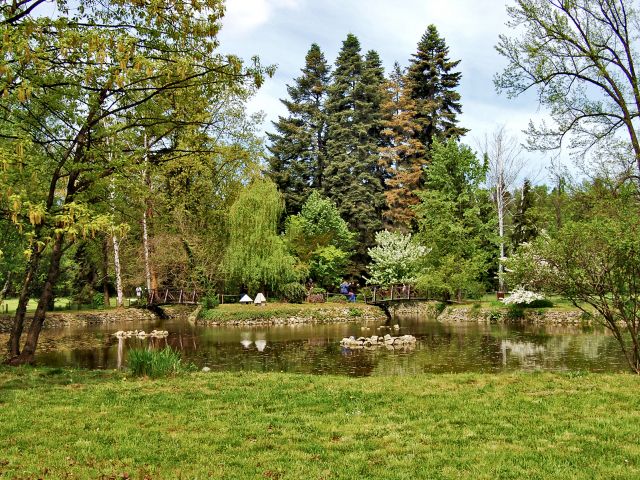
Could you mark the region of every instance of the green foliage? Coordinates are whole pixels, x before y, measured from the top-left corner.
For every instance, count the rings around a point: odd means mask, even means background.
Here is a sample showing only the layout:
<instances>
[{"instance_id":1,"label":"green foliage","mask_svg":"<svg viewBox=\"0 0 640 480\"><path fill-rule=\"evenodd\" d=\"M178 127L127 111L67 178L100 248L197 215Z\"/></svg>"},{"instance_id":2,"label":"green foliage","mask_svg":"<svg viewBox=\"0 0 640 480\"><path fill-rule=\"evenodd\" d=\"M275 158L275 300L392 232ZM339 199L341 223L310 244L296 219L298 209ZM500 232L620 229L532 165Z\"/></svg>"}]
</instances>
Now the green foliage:
<instances>
[{"instance_id":1,"label":"green foliage","mask_svg":"<svg viewBox=\"0 0 640 480\"><path fill-rule=\"evenodd\" d=\"M519 197L516 206L516 210L513 216L513 223L511 239L515 250L519 245L529 242L538 235L538 219L534 216L535 198L529 179L525 179L522 189L519 193Z\"/></svg>"},{"instance_id":2,"label":"green foliage","mask_svg":"<svg viewBox=\"0 0 640 480\"><path fill-rule=\"evenodd\" d=\"M525 244L508 264L510 280L550 295L560 294L584 310L588 306L592 307L619 341L631 369L640 373L640 305L640 286L637 281L640 276L640 205L637 200L637 185L630 182L616 185L615 190L610 191L602 183L597 182L584 190L584 198L589 200L587 214L584 218L567 222L552 236L542 235L530 244Z\"/></svg>"},{"instance_id":3,"label":"green foliage","mask_svg":"<svg viewBox=\"0 0 640 480\"><path fill-rule=\"evenodd\" d=\"M348 315L351 317L358 317L362 316L363 313L361 309L354 307L350 307L348 311Z\"/></svg>"},{"instance_id":4,"label":"green foliage","mask_svg":"<svg viewBox=\"0 0 640 480\"><path fill-rule=\"evenodd\" d=\"M507 308L506 318L513 321L523 320L525 316L525 311L523 306L516 304L510 304Z\"/></svg>"},{"instance_id":5,"label":"green foliage","mask_svg":"<svg viewBox=\"0 0 640 480\"><path fill-rule=\"evenodd\" d=\"M294 80L294 84L287 88L289 100L281 100L289 112L287 117L280 117L274 124L277 133L267 133L270 142L269 149L272 155L268 160L269 167L268 174L283 194L287 214L297 214L311 192L321 187L326 159L327 116L325 111L324 104L328 89L330 69L322 52L317 44L312 44L305 58L305 66L302 70L302 75Z\"/></svg>"},{"instance_id":6,"label":"green foliage","mask_svg":"<svg viewBox=\"0 0 640 480\"><path fill-rule=\"evenodd\" d=\"M296 282L293 282L282 285L279 289L279 293L283 296L283 298L287 301L291 303L302 303L305 301L307 294L305 287L301 284Z\"/></svg>"},{"instance_id":7,"label":"green foliage","mask_svg":"<svg viewBox=\"0 0 640 480\"><path fill-rule=\"evenodd\" d=\"M349 231L347 223L341 218L335 204L314 191L303 206L300 213L287 219L285 237L291 250L298 256L311 278L319 285L326 288L330 288L337 284L343 275L348 263L351 254L347 253L353 245L354 234Z\"/></svg>"},{"instance_id":8,"label":"green foliage","mask_svg":"<svg viewBox=\"0 0 640 480\"><path fill-rule=\"evenodd\" d=\"M139 349L131 349L128 353L128 363L131 373L135 376L145 376L155 378L174 375L182 371L184 368L181 361L180 354L168 347L161 350Z\"/></svg>"},{"instance_id":9,"label":"green foliage","mask_svg":"<svg viewBox=\"0 0 640 480\"><path fill-rule=\"evenodd\" d=\"M551 308L555 305L554 304L551 300L544 298L546 299L535 300L526 304L520 306L522 306L526 308Z\"/></svg>"},{"instance_id":10,"label":"green foliage","mask_svg":"<svg viewBox=\"0 0 640 480\"><path fill-rule=\"evenodd\" d=\"M426 259L423 272L418 279L418 285L425 290L439 291L446 297L454 295L461 299L463 290L471 295L483 293L487 290L484 282L489 266L491 255L495 255L494 241L495 217L488 193L481 188L487 169L469 148L452 140L446 143L434 142L432 150L432 163L427 171L425 190L419 194L422 203L416 207L419 231L415 238L422 244L432 248Z\"/></svg>"},{"instance_id":11,"label":"green foliage","mask_svg":"<svg viewBox=\"0 0 640 480\"><path fill-rule=\"evenodd\" d=\"M218 294L214 293L210 293L205 296L204 296L202 300L202 304L204 309L208 310L216 308L220 305L220 300Z\"/></svg>"},{"instance_id":12,"label":"green foliage","mask_svg":"<svg viewBox=\"0 0 640 480\"><path fill-rule=\"evenodd\" d=\"M355 260L362 268L366 262L366 249L374 244L374 233L382 228L381 218L385 203L382 177L378 169L378 148L381 123L380 107L382 100L383 71L377 54L370 52L363 61L359 39L349 33L336 60L326 105L329 118L329 133L327 143L327 162L323 187L324 194L335 202L341 215L358 235L357 239Z\"/></svg>"},{"instance_id":13,"label":"green foliage","mask_svg":"<svg viewBox=\"0 0 640 480\"><path fill-rule=\"evenodd\" d=\"M465 134L467 130L458 126L457 114L461 114L460 94L456 91L461 79L461 73L453 70L459 65L460 61L451 61L448 57L450 50L434 25L429 25L418 44L416 53L412 56L411 63L407 75L407 81L410 91L411 98L415 101L415 120L420 127L416 137L428 150L435 140L444 141L451 138L455 139Z\"/></svg>"},{"instance_id":14,"label":"green foliage","mask_svg":"<svg viewBox=\"0 0 640 480\"><path fill-rule=\"evenodd\" d=\"M92 302L92 306L100 308L104 308L105 307L104 298L104 294L99 292L97 292L93 295Z\"/></svg>"},{"instance_id":15,"label":"green foliage","mask_svg":"<svg viewBox=\"0 0 640 480\"><path fill-rule=\"evenodd\" d=\"M425 256L430 252L427 247L418 244L412 240L411 234L406 235L385 230L376 233L376 246L368 250L372 263L368 266L372 276L367 283L381 285L413 283L416 279Z\"/></svg>"},{"instance_id":16,"label":"green foliage","mask_svg":"<svg viewBox=\"0 0 640 480\"><path fill-rule=\"evenodd\" d=\"M225 258L230 281L246 285L251 290L259 290L265 286L277 290L279 286L294 281L297 276L294 268L295 260L288 252L283 240L277 233L277 228L283 209L283 204L281 196L273 182L262 178L256 178L242 191L229 210L229 241Z\"/></svg>"}]
</instances>

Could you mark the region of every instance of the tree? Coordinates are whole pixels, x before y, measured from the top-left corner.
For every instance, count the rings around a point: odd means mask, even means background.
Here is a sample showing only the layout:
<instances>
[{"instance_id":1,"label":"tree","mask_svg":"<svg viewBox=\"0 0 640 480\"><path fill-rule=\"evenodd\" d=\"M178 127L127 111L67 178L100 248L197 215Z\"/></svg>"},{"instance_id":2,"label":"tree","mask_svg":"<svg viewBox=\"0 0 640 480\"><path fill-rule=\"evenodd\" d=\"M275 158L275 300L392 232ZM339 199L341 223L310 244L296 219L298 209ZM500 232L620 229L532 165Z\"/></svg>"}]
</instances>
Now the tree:
<instances>
[{"instance_id":1,"label":"tree","mask_svg":"<svg viewBox=\"0 0 640 480\"><path fill-rule=\"evenodd\" d=\"M412 235L386 231L376 233L376 246L368 250L373 262L368 266L372 276L367 283L378 285L410 284L415 282L425 256L430 250L426 247L418 244L412 240Z\"/></svg>"},{"instance_id":2,"label":"tree","mask_svg":"<svg viewBox=\"0 0 640 480\"><path fill-rule=\"evenodd\" d=\"M556 149L566 143L575 153L586 155L596 147L617 148L632 153L637 175L640 175L640 141L637 130L637 119L640 112L640 88L638 84L637 50L635 41L640 31L638 13L634 0L516 0L515 5L508 8L509 27L518 32L513 36L502 35L496 48L509 62L504 71L495 78L496 88L514 98L531 89L537 89L539 103L548 108L555 125L529 125L529 148L547 150ZM607 159L613 155L608 150Z\"/></svg>"},{"instance_id":3,"label":"tree","mask_svg":"<svg viewBox=\"0 0 640 480\"><path fill-rule=\"evenodd\" d=\"M327 143L327 163L323 188L324 195L336 203L341 215L358 234L355 262L358 269L362 269L366 263L367 247L373 245L375 232L381 229L382 224L381 217L384 206L383 186L378 171L378 146L379 138L372 134L379 126L377 122L379 112L376 98L372 92L375 86L372 82L380 81L379 68L370 54L367 66L360 55L360 43L354 35L349 33L337 58L327 101L327 111L329 115L329 135ZM365 77L370 84L365 85Z\"/></svg>"},{"instance_id":4,"label":"tree","mask_svg":"<svg viewBox=\"0 0 640 480\"><path fill-rule=\"evenodd\" d=\"M331 288L338 284L347 266L353 246L355 234L350 231L347 224L341 217L334 203L314 191L303 206L300 213L287 219L285 236L291 250L307 268L309 277L322 287Z\"/></svg>"},{"instance_id":5,"label":"tree","mask_svg":"<svg viewBox=\"0 0 640 480\"><path fill-rule=\"evenodd\" d=\"M419 231L416 236L420 244L431 247L431 252L426 258L424 270L419 277L418 284L423 289L439 291L446 300L451 296L462 297L463 291L474 294L485 291L484 276L489 270L490 261L495 255L495 244L493 240L496 222L488 193L480 187L485 180L487 166L481 163L471 149L452 140L442 143L436 140L432 148L432 160L427 172L425 190L419 193L421 203L416 208Z\"/></svg>"},{"instance_id":6,"label":"tree","mask_svg":"<svg viewBox=\"0 0 640 480\"><path fill-rule=\"evenodd\" d=\"M406 232L413 230L415 219L414 209L410 208L420 202L415 192L420 188L426 162L424 146L418 138L421 128L416 119L416 101L411 98L404 73L397 62L386 84L386 97L381 107L383 116L381 136L386 140L380 148L380 162L387 176L385 180L385 190L386 208L384 214L386 222L391 229Z\"/></svg>"},{"instance_id":7,"label":"tree","mask_svg":"<svg viewBox=\"0 0 640 480\"><path fill-rule=\"evenodd\" d=\"M282 197L274 183L268 179L256 178L246 187L241 192L229 211L229 240L225 257L225 265L230 281L238 285L245 285L252 291L258 291L267 288L274 290L283 285L299 279L294 268L295 260L288 252L282 237L278 235L277 229L284 206Z\"/></svg>"},{"instance_id":8,"label":"tree","mask_svg":"<svg viewBox=\"0 0 640 480\"><path fill-rule=\"evenodd\" d=\"M280 100L287 107L288 117L279 117L278 122L272 122L277 132L267 134L270 142L269 149L272 155L268 160L268 174L284 195L287 214L297 214L313 189L322 189L326 157L327 117L324 106L330 77L330 69L319 46L313 43L305 58L305 66L302 70L302 75L294 80L294 84L287 87L290 100Z\"/></svg>"},{"instance_id":9,"label":"tree","mask_svg":"<svg viewBox=\"0 0 640 480\"><path fill-rule=\"evenodd\" d=\"M640 276L640 209L637 199L637 186L629 182L613 190L596 185L590 187L591 206L589 216L579 221L571 220L565 223L554 236L541 235L530 244L522 246L516 255L509 261L510 279L514 283L551 294L559 294L571 300L575 306L589 314L595 313L597 318L610 330L618 341L631 369L636 373L640 373L640 286L637 281Z\"/></svg>"},{"instance_id":10,"label":"tree","mask_svg":"<svg viewBox=\"0 0 640 480\"><path fill-rule=\"evenodd\" d=\"M522 150L518 141L515 137L508 137L504 125L495 130L490 139L485 136L484 149L484 154L488 162L487 180L496 206L498 225L499 251L498 272L499 291L504 292L503 261L506 255L505 248L505 217L508 205L512 198L510 190L514 187L517 179L524 165L520 155Z\"/></svg>"},{"instance_id":11,"label":"tree","mask_svg":"<svg viewBox=\"0 0 640 480\"><path fill-rule=\"evenodd\" d=\"M450 50L434 25L429 25L418 44L416 53L412 57L407 75L407 83L416 106L416 120L421 129L415 135L428 151L435 139L445 140L463 136L468 130L458 126L457 115L461 113L460 95L456 90L460 83L461 73L453 70L459 65L460 61L451 61L448 57Z\"/></svg>"},{"instance_id":12,"label":"tree","mask_svg":"<svg viewBox=\"0 0 640 480\"><path fill-rule=\"evenodd\" d=\"M14 150L9 167L12 171L2 199L10 208L0 210L23 228L29 239L28 260L10 340L11 363L32 363L47 308L53 297L64 253L77 238L108 231L112 225L108 214L100 209L105 199L98 196L110 176L124 169L133 156L108 154L112 148L123 149L123 144L107 144L106 140L120 137L131 131L152 127L163 131L164 150L180 155L178 137L190 128L209 133L214 106L208 101L221 92L245 90L252 83L259 85L265 70L257 64L247 69L236 56L217 54L219 22L223 12L222 2L213 0L202 3L152 0L146 3L123 1L116 6L84 2L73 10L73 16L48 16L40 10L41 0L29 0L1 10L3 17L0 27L3 37L0 88L5 94L0 101L0 132L3 151ZM40 264L47 269L39 300L22 352L20 346L27 301ZM69 12L69 5L58 1L58 11Z\"/></svg>"},{"instance_id":13,"label":"tree","mask_svg":"<svg viewBox=\"0 0 640 480\"><path fill-rule=\"evenodd\" d=\"M530 180L526 178L519 194L519 198L516 203L516 209L513 215L513 226L511 238L514 251L522 244L532 241L538 234L538 219L534 216L535 199Z\"/></svg>"}]
</instances>

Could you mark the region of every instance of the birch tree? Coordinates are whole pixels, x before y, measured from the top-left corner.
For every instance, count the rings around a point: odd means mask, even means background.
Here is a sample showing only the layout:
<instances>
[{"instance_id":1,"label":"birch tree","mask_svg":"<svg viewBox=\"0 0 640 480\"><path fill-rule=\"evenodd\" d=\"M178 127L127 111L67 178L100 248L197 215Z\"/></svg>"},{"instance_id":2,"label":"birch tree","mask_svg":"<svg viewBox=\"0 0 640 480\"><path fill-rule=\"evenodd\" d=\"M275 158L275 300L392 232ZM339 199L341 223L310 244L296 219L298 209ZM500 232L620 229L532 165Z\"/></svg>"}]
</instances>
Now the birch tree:
<instances>
[{"instance_id":1,"label":"birch tree","mask_svg":"<svg viewBox=\"0 0 640 480\"><path fill-rule=\"evenodd\" d=\"M518 178L524 167L524 163L521 156L522 148L516 138L508 135L505 126L500 126L489 136L485 136L483 148L484 155L488 162L487 180L497 212L499 252L498 269L498 277L499 291L504 292L504 261L506 256L505 247L505 215L513 198L511 194Z\"/></svg>"}]
</instances>

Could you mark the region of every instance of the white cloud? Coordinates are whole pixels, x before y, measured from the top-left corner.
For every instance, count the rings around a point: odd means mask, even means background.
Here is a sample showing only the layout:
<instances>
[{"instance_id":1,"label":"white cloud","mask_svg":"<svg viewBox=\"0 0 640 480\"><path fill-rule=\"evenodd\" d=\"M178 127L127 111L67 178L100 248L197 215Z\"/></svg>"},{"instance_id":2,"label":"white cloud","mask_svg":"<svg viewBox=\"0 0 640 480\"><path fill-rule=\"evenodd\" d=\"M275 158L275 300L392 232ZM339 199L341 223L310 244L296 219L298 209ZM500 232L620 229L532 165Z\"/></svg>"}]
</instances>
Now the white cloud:
<instances>
[{"instance_id":1,"label":"white cloud","mask_svg":"<svg viewBox=\"0 0 640 480\"><path fill-rule=\"evenodd\" d=\"M223 22L223 26L225 34L235 36L245 34L266 23L267 23L276 10L281 9L290 9L295 8L299 5L299 0L227 0L226 5L226 12Z\"/></svg>"}]
</instances>

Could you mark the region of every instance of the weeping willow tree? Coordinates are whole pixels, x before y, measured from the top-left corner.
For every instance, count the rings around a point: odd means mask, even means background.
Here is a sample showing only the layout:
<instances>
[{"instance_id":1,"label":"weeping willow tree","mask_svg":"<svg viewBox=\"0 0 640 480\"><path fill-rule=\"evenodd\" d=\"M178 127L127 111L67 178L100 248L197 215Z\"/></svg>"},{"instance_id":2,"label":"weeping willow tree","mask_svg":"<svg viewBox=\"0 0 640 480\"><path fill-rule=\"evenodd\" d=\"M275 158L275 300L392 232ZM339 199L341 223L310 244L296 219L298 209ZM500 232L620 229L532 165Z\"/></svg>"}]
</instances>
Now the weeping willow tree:
<instances>
[{"instance_id":1,"label":"weeping willow tree","mask_svg":"<svg viewBox=\"0 0 640 480\"><path fill-rule=\"evenodd\" d=\"M229 214L229 242L226 254L225 263L229 282L238 285L244 285L252 292L267 288L277 291L280 286L298 279L295 269L295 258L289 254L283 240L277 233L277 227L284 208L284 201L276 186L270 179L257 178L245 187L231 207Z\"/></svg>"}]
</instances>

